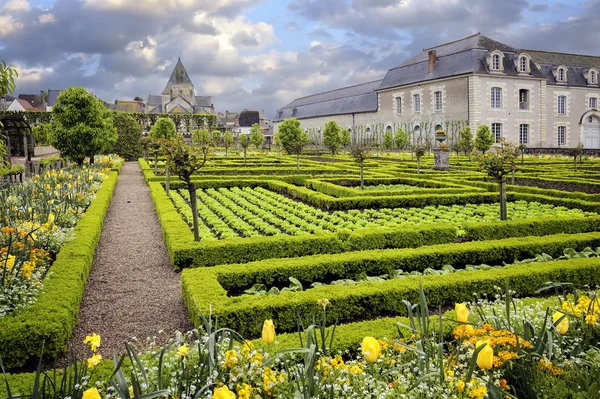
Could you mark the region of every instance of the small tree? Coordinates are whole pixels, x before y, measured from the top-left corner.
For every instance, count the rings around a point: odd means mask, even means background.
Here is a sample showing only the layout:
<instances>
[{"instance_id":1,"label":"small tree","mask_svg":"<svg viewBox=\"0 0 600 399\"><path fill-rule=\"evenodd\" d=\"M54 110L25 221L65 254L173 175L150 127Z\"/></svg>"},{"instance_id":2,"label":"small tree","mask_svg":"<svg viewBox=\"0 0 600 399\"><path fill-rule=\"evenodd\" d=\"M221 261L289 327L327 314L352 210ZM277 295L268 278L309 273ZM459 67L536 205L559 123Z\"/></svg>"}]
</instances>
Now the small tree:
<instances>
[{"instance_id":1,"label":"small tree","mask_svg":"<svg viewBox=\"0 0 600 399\"><path fill-rule=\"evenodd\" d=\"M571 148L566 151L568 155L573 157L574 161L574 170L576 173L577 169L577 159L581 157L583 153L583 143L580 142L577 147Z\"/></svg>"},{"instance_id":2,"label":"small tree","mask_svg":"<svg viewBox=\"0 0 600 399\"><path fill-rule=\"evenodd\" d=\"M196 190L196 185L192 180L192 176L205 165L213 150L214 145L212 138L208 138L199 142L195 145L189 145L185 144L182 137L178 137L176 140L168 141L164 140L163 150L166 156L168 166L182 181L186 183L189 194L193 221L194 241L200 241L199 233Z\"/></svg>"},{"instance_id":3,"label":"small tree","mask_svg":"<svg viewBox=\"0 0 600 399\"><path fill-rule=\"evenodd\" d=\"M154 168L155 174L157 173L158 163L158 155L162 147L161 141L162 139L169 140L173 140L176 136L176 127L172 119L167 117L162 117L157 120L151 128L148 135L151 139L151 143L150 148L154 155Z\"/></svg>"},{"instance_id":4,"label":"small tree","mask_svg":"<svg viewBox=\"0 0 600 399\"><path fill-rule=\"evenodd\" d=\"M61 155L72 160L81 166L86 157L90 157L92 163L94 155L110 149L116 141L117 134L112 122L102 102L82 88L69 88L60 94L52 110L53 118L49 138L50 144L60 151Z\"/></svg>"},{"instance_id":5,"label":"small tree","mask_svg":"<svg viewBox=\"0 0 600 399\"><path fill-rule=\"evenodd\" d=\"M350 154L359 165L360 167L360 189L364 191L364 161L370 156L370 152L368 148L365 144L358 144L353 146L352 146L350 150Z\"/></svg>"},{"instance_id":6,"label":"small tree","mask_svg":"<svg viewBox=\"0 0 600 399\"><path fill-rule=\"evenodd\" d=\"M520 153L521 157L521 164L525 163L524 162L524 155L527 148L527 145L523 143L521 143L520 145L519 143L518 149Z\"/></svg>"},{"instance_id":7,"label":"small tree","mask_svg":"<svg viewBox=\"0 0 600 399\"><path fill-rule=\"evenodd\" d=\"M470 126L466 126L460 130L459 135L458 143L457 145L460 151L463 151L465 155L469 154L469 161L470 159L470 155L473 149L473 137Z\"/></svg>"},{"instance_id":8,"label":"small tree","mask_svg":"<svg viewBox=\"0 0 600 399\"><path fill-rule=\"evenodd\" d=\"M135 119L129 114L121 112L113 113L112 115L113 122L116 129L118 137L112 151L127 160L134 160L141 156L142 152L142 146L141 142L142 136L142 132L141 127Z\"/></svg>"},{"instance_id":9,"label":"small tree","mask_svg":"<svg viewBox=\"0 0 600 399\"><path fill-rule=\"evenodd\" d=\"M332 120L326 123L323 130L323 144L331 153L331 162L334 163L334 155L341 145L341 131L339 126L336 121Z\"/></svg>"},{"instance_id":10,"label":"small tree","mask_svg":"<svg viewBox=\"0 0 600 399\"><path fill-rule=\"evenodd\" d=\"M384 133L382 145L383 145L384 149L389 150L391 150L394 146L394 138L393 134L391 130L386 130L386 132Z\"/></svg>"},{"instance_id":11,"label":"small tree","mask_svg":"<svg viewBox=\"0 0 600 399\"><path fill-rule=\"evenodd\" d=\"M401 150L407 147L409 143L409 139L407 134L402 128L398 128L394 137L394 144L397 149Z\"/></svg>"},{"instance_id":12,"label":"small tree","mask_svg":"<svg viewBox=\"0 0 600 399\"><path fill-rule=\"evenodd\" d=\"M506 176L516 170L515 160L517 152L514 146L510 144L507 144L501 139L501 145L494 153L482 154L478 154L478 161L481 170L487 172L488 176L492 177L499 183L500 199L500 220L507 220L507 209L506 186Z\"/></svg>"},{"instance_id":13,"label":"small tree","mask_svg":"<svg viewBox=\"0 0 600 399\"><path fill-rule=\"evenodd\" d=\"M494 142L494 138L488 125L480 125L476 132L475 147L477 150L485 154L492 146Z\"/></svg>"},{"instance_id":14,"label":"small tree","mask_svg":"<svg viewBox=\"0 0 600 399\"><path fill-rule=\"evenodd\" d=\"M416 158L417 164L417 174L421 173L420 172L420 161L421 157L425 155L426 149L424 146L418 145L415 147L414 148L414 154Z\"/></svg>"},{"instance_id":15,"label":"small tree","mask_svg":"<svg viewBox=\"0 0 600 399\"><path fill-rule=\"evenodd\" d=\"M228 158L228 147L229 149L232 145L234 141L233 135L232 132L228 131L226 131L223 137L223 144L225 148L226 154L226 158Z\"/></svg>"},{"instance_id":16,"label":"small tree","mask_svg":"<svg viewBox=\"0 0 600 399\"><path fill-rule=\"evenodd\" d=\"M299 120L291 118L280 123L278 132L279 140L282 146L288 154L293 154L297 155L297 167L296 172L299 173L300 165L300 156L304 147L309 141L308 135L301 129Z\"/></svg>"},{"instance_id":17,"label":"small tree","mask_svg":"<svg viewBox=\"0 0 600 399\"><path fill-rule=\"evenodd\" d=\"M259 147L263 144L264 140L264 135L263 135L259 124L255 122L250 129L250 136L249 136L251 144L255 145L256 149L259 150Z\"/></svg>"},{"instance_id":18,"label":"small tree","mask_svg":"<svg viewBox=\"0 0 600 399\"><path fill-rule=\"evenodd\" d=\"M244 167L246 167L247 149L250 144L250 140L247 134L240 134L239 138L238 139L238 143L243 150L244 158Z\"/></svg>"},{"instance_id":19,"label":"small tree","mask_svg":"<svg viewBox=\"0 0 600 399\"><path fill-rule=\"evenodd\" d=\"M349 130L347 129L342 129L340 133L340 145L345 148L347 148L351 143L351 134Z\"/></svg>"},{"instance_id":20,"label":"small tree","mask_svg":"<svg viewBox=\"0 0 600 399\"><path fill-rule=\"evenodd\" d=\"M222 135L221 131L217 130L213 130L211 134L213 142L215 147L218 147L221 143L222 139Z\"/></svg>"}]
</instances>

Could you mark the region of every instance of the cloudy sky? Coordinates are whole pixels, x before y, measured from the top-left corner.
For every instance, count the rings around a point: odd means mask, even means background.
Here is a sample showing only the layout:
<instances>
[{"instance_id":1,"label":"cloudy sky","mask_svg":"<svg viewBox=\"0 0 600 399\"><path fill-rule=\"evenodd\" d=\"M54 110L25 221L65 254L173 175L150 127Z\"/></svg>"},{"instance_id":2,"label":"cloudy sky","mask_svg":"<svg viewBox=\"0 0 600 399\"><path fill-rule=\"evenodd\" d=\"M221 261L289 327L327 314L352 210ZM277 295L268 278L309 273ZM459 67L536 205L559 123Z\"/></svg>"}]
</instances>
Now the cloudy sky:
<instances>
[{"instance_id":1,"label":"cloudy sky","mask_svg":"<svg viewBox=\"0 0 600 399\"><path fill-rule=\"evenodd\" d=\"M479 32L516 47L600 55L600 21L597 17L599 0L335 0L0 0L0 57L20 70L16 93L38 93L43 90L80 86L88 88L105 101L128 100L162 92L179 55L195 85L197 95L213 95L217 111L239 111L244 108L263 110L271 117L278 108L300 96L382 78L386 71L421 49Z\"/></svg>"}]
</instances>

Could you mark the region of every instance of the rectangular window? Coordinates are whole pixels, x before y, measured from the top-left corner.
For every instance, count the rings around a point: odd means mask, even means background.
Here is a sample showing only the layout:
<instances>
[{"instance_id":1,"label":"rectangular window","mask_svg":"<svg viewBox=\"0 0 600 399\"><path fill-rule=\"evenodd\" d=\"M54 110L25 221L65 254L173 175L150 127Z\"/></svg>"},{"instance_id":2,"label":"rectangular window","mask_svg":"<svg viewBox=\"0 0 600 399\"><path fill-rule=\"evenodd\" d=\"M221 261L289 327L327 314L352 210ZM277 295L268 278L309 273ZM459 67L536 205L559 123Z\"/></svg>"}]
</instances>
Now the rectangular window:
<instances>
[{"instance_id":1,"label":"rectangular window","mask_svg":"<svg viewBox=\"0 0 600 399\"><path fill-rule=\"evenodd\" d=\"M397 115L401 115L402 111L402 98L400 97L395 97L395 103L396 113Z\"/></svg>"},{"instance_id":2,"label":"rectangular window","mask_svg":"<svg viewBox=\"0 0 600 399\"><path fill-rule=\"evenodd\" d=\"M522 110L528 110L529 108L529 90L525 89L520 89L519 92L519 109Z\"/></svg>"},{"instance_id":3,"label":"rectangular window","mask_svg":"<svg viewBox=\"0 0 600 399\"><path fill-rule=\"evenodd\" d=\"M519 127L519 143L522 144L528 144L529 125L527 124L520 124Z\"/></svg>"},{"instance_id":4,"label":"rectangular window","mask_svg":"<svg viewBox=\"0 0 600 399\"><path fill-rule=\"evenodd\" d=\"M558 143L559 146L567 144L566 143L566 127L564 126L559 126L557 131Z\"/></svg>"},{"instance_id":5,"label":"rectangular window","mask_svg":"<svg viewBox=\"0 0 600 399\"><path fill-rule=\"evenodd\" d=\"M443 110L443 102L442 93L441 91L437 91L434 93L435 101L435 111L438 112L442 112Z\"/></svg>"},{"instance_id":6,"label":"rectangular window","mask_svg":"<svg viewBox=\"0 0 600 399\"><path fill-rule=\"evenodd\" d=\"M492 123L491 126L491 130L494 137L494 142L496 143L500 143L500 139L502 138L502 124L498 123Z\"/></svg>"},{"instance_id":7,"label":"rectangular window","mask_svg":"<svg viewBox=\"0 0 600 399\"><path fill-rule=\"evenodd\" d=\"M591 108L595 109L597 106L597 98L595 97L590 97L589 100L589 108Z\"/></svg>"},{"instance_id":8,"label":"rectangular window","mask_svg":"<svg viewBox=\"0 0 600 399\"><path fill-rule=\"evenodd\" d=\"M562 95L560 96L558 96L557 103L557 113L560 115L565 115L566 113L566 96Z\"/></svg>"},{"instance_id":9,"label":"rectangular window","mask_svg":"<svg viewBox=\"0 0 600 399\"><path fill-rule=\"evenodd\" d=\"M414 108L414 112L421 112L421 101L420 94L414 94L413 97Z\"/></svg>"},{"instance_id":10,"label":"rectangular window","mask_svg":"<svg viewBox=\"0 0 600 399\"><path fill-rule=\"evenodd\" d=\"M500 109L501 107L501 88L497 87L493 87L491 90L491 107L495 109Z\"/></svg>"}]
</instances>

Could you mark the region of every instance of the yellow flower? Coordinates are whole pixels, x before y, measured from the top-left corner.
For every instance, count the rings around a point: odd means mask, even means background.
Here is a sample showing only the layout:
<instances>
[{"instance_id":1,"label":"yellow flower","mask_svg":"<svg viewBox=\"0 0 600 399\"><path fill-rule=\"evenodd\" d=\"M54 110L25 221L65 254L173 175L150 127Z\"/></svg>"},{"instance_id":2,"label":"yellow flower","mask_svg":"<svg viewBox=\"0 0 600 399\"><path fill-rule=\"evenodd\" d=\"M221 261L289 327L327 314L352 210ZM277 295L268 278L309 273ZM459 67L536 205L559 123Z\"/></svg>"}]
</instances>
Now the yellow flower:
<instances>
[{"instance_id":1,"label":"yellow flower","mask_svg":"<svg viewBox=\"0 0 600 399\"><path fill-rule=\"evenodd\" d=\"M189 349L185 344L181 346L178 349L176 354L177 354L178 359L180 359L187 356Z\"/></svg>"},{"instance_id":2,"label":"yellow flower","mask_svg":"<svg viewBox=\"0 0 600 399\"><path fill-rule=\"evenodd\" d=\"M129 397L132 398L134 397L134 390L132 386L130 386L129 389Z\"/></svg>"},{"instance_id":3,"label":"yellow flower","mask_svg":"<svg viewBox=\"0 0 600 399\"><path fill-rule=\"evenodd\" d=\"M225 365L228 369L229 368L233 367L238 362L237 353L235 350L230 350L225 352Z\"/></svg>"},{"instance_id":4,"label":"yellow flower","mask_svg":"<svg viewBox=\"0 0 600 399\"><path fill-rule=\"evenodd\" d=\"M247 356L251 353L254 348L254 346L252 342L248 340L245 340L243 345L242 346L241 351L242 355Z\"/></svg>"},{"instance_id":5,"label":"yellow flower","mask_svg":"<svg viewBox=\"0 0 600 399\"><path fill-rule=\"evenodd\" d=\"M554 322L556 328L561 335L565 335L569 328L569 324L568 317L564 317L560 323L556 324L558 320L562 318L565 314L561 312L556 312L553 316L553 324Z\"/></svg>"},{"instance_id":6,"label":"yellow flower","mask_svg":"<svg viewBox=\"0 0 600 399\"><path fill-rule=\"evenodd\" d=\"M597 320L597 315L592 314L588 314L587 316L586 314L585 320L586 324L591 325L592 325L596 324Z\"/></svg>"},{"instance_id":7,"label":"yellow flower","mask_svg":"<svg viewBox=\"0 0 600 399\"><path fill-rule=\"evenodd\" d=\"M102 358L103 357L99 354L94 354L93 356L87 359L87 367L90 369L92 369L97 366L100 362Z\"/></svg>"},{"instance_id":8,"label":"yellow flower","mask_svg":"<svg viewBox=\"0 0 600 399\"><path fill-rule=\"evenodd\" d=\"M267 344L271 344L274 342L275 338L275 328L272 320L265 320L263 325L262 332L262 340Z\"/></svg>"},{"instance_id":9,"label":"yellow flower","mask_svg":"<svg viewBox=\"0 0 600 399\"><path fill-rule=\"evenodd\" d=\"M227 386L222 386L224 387L216 388L214 389L212 398L215 399L235 399L236 395L231 391L229 389Z\"/></svg>"},{"instance_id":10,"label":"yellow flower","mask_svg":"<svg viewBox=\"0 0 600 399\"><path fill-rule=\"evenodd\" d=\"M379 341L372 337L365 337L362 342L361 348L363 356L368 362L372 363L376 361L381 354L381 347Z\"/></svg>"},{"instance_id":11,"label":"yellow flower","mask_svg":"<svg viewBox=\"0 0 600 399\"><path fill-rule=\"evenodd\" d=\"M489 370L493 367L494 353L490 343L490 341L485 341L481 340L476 342L476 349L485 344L487 345L478 353L477 360L477 365L483 370Z\"/></svg>"},{"instance_id":12,"label":"yellow flower","mask_svg":"<svg viewBox=\"0 0 600 399\"><path fill-rule=\"evenodd\" d=\"M455 309L457 316L457 321L461 323L467 323L468 321L469 311L467 307L464 303L459 303L455 305Z\"/></svg>"},{"instance_id":13,"label":"yellow flower","mask_svg":"<svg viewBox=\"0 0 600 399\"><path fill-rule=\"evenodd\" d=\"M322 298L317 301L319 305L323 307L323 310L325 310L330 303L330 301L326 298Z\"/></svg>"},{"instance_id":14,"label":"yellow flower","mask_svg":"<svg viewBox=\"0 0 600 399\"><path fill-rule=\"evenodd\" d=\"M83 342L83 343L90 346L91 350L95 353L97 349L100 345L101 343L101 337L95 333L94 332L91 336L87 335Z\"/></svg>"},{"instance_id":15,"label":"yellow flower","mask_svg":"<svg viewBox=\"0 0 600 399\"><path fill-rule=\"evenodd\" d=\"M101 399L101 397L97 388L90 388L83 392L83 394L82 399Z\"/></svg>"},{"instance_id":16,"label":"yellow flower","mask_svg":"<svg viewBox=\"0 0 600 399\"><path fill-rule=\"evenodd\" d=\"M464 392L465 386L465 382L463 380L459 380L457 384L457 389L459 393L460 393Z\"/></svg>"}]
</instances>

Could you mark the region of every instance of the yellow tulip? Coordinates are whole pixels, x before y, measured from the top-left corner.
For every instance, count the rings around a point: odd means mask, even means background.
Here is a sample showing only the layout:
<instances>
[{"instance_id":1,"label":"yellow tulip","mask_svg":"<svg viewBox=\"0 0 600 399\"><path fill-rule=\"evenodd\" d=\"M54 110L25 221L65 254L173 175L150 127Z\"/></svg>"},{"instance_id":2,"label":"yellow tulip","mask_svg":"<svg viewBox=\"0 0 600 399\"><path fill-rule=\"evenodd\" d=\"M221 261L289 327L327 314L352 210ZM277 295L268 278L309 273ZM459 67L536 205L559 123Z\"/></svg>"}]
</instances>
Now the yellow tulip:
<instances>
[{"instance_id":1,"label":"yellow tulip","mask_svg":"<svg viewBox=\"0 0 600 399\"><path fill-rule=\"evenodd\" d=\"M378 359L381 354L381 347L379 342L375 338L371 337L365 337L362 342L361 348L363 356L368 362L373 363Z\"/></svg>"},{"instance_id":2,"label":"yellow tulip","mask_svg":"<svg viewBox=\"0 0 600 399\"><path fill-rule=\"evenodd\" d=\"M275 328L272 320L265 320L263 325L262 332L262 340L267 344L271 344L274 342L275 338Z\"/></svg>"},{"instance_id":3,"label":"yellow tulip","mask_svg":"<svg viewBox=\"0 0 600 399\"><path fill-rule=\"evenodd\" d=\"M227 386L222 386L224 387L216 388L214 389L212 398L215 399L235 399L236 395L231 391L229 389Z\"/></svg>"},{"instance_id":4,"label":"yellow tulip","mask_svg":"<svg viewBox=\"0 0 600 399\"><path fill-rule=\"evenodd\" d=\"M97 388L90 388L83 392L82 399L101 399L101 397Z\"/></svg>"},{"instance_id":5,"label":"yellow tulip","mask_svg":"<svg viewBox=\"0 0 600 399\"><path fill-rule=\"evenodd\" d=\"M492 369L494 356L493 350L489 341L479 340L476 344L476 349L483 345L487 344L479 353L477 357L477 365L483 370L488 370Z\"/></svg>"},{"instance_id":6,"label":"yellow tulip","mask_svg":"<svg viewBox=\"0 0 600 399\"><path fill-rule=\"evenodd\" d=\"M469 311L467 307L464 303L459 303L455 305L455 309L457 317L458 322L463 323L467 323L468 321Z\"/></svg>"},{"instance_id":7,"label":"yellow tulip","mask_svg":"<svg viewBox=\"0 0 600 399\"><path fill-rule=\"evenodd\" d=\"M566 317L556 325L555 326L559 333L562 335L566 334L569 328L569 322L568 317ZM565 315L564 313L560 312L556 312L553 316L553 321L555 325L559 319Z\"/></svg>"}]
</instances>

